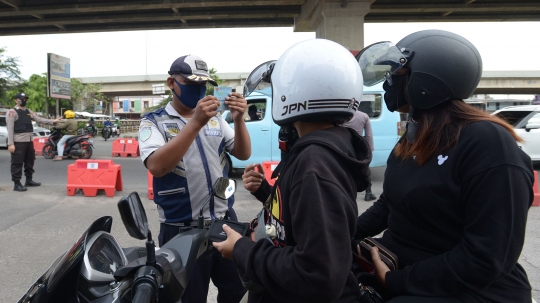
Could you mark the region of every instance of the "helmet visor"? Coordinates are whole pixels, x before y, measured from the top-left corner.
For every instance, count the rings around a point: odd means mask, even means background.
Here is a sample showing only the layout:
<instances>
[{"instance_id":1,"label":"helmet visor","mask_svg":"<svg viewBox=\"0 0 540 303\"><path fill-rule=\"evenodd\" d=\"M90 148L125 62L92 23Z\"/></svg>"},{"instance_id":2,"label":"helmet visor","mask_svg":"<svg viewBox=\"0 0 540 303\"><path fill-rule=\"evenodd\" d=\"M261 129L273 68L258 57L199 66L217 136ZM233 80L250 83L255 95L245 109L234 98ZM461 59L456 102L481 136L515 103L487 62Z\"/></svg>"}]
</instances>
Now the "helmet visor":
<instances>
[{"instance_id":1,"label":"helmet visor","mask_svg":"<svg viewBox=\"0 0 540 303\"><path fill-rule=\"evenodd\" d=\"M254 90L258 89L262 89L266 87L270 84L270 77L276 60L272 60L261 64L252 71L247 78L244 87L243 93L244 97L248 97ZM258 87L262 85L264 87Z\"/></svg>"},{"instance_id":2,"label":"helmet visor","mask_svg":"<svg viewBox=\"0 0 540 303\"><path fill-rule=\"evenodd\" d=\"M390 42L386 41L384 42L378 42L367 47L359 53L356 57L362 71L364 83L365 86L372 86L390 78L393 74L407 63L409 56L403 53L394 45Z\"/></svg>"}]
</instances>

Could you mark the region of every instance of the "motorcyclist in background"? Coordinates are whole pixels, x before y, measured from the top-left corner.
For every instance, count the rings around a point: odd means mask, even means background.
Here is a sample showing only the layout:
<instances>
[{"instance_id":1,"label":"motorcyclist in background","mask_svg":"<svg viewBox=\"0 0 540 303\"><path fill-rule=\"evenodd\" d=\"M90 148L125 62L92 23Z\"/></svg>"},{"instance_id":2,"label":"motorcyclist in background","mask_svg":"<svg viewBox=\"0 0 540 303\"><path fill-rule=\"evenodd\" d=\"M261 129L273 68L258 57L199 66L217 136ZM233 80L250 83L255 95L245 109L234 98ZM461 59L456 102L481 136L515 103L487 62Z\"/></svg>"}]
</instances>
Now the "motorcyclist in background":
<instances>
[{"instance_id":1,"label":"motorcyclist in background","mask_svg":"<svg viewBox=\"0 0 540 303\"><path fill-rule=\"evenodd\" d=\"M114 123L114 125L116 126L116 130L118 137L120 134L120 132L121 124L118 117L116 117Z\"/></svg>"},{"instance_id":2,"label":"motorcyclist in background","mask_svg":"<svg viewBox=\"0 0 540 303\"><path fill-rule=\"evenodd\" d=\"M360 288L350 269L352 261L351 242L355 232L358 209L356 202L357 192L367 189L371 151L367 142L355 131L338 125L350 119L357 108L363 92L362 75L358 64L348 50L336 43L325 39L315 39L298 43L290 48L273 64L259 66L263 71L255 69L250 76L267 74L271 83L273 100L272 117L278 125L295 129L299 137L286 158L274 170L280 174L273 189L263 177L261 164L248 165L243 178L244 186L260 201L268 201L260 214L254 242L250 238L242 236L227 226L222 227L228 236L226 241L212 244L226 257L234 260L247 279L261 286L264 290L249 289L249 302L359 302ZM245 82L255 84L247 89L248 94L256 88L261 79L251 79ZM254 166L260 167L258 172L253 171Z\"/></svg>"},{"instance_id":3,"label":"motorcyclist in background","mask_svg":"<svg viewBox=\"0 0 540 303\"><path fill-rule=\"evenodd\" d=\"M64 134L57 144L57 148L58 152L57 156L52 160L59 161L63 160L64 145L68 139L78 134L77 133L78 126L77 121L73 118L75 118L75 113L71 110L65 110L62 120L58 121L55 127L58 131L64 130Z\"/></svg>"},{"instance_id":4,"label":"motorcyclist in background","mask_svg":"<svg viewBox=\"0 0 540 303\"><path fill-rule=\"evenodd\" d=\"M104 122L103 125L105 126L112 127L113 125L113 123L111 122L109 117L107 117Z\"/></svg>"},{"instance_id":5,"label":"motorcyclist in background","mask_svg":"<svg viewBox=\"0 0 540 303\"><path fill-rule=\"evenodd\" d=\"M88 123L91 129L92 133L92 134L96 134L97 132L96 125L95 127L95 122L93 117L90 117L89 121Z\"/></svg>"}]
</instances>

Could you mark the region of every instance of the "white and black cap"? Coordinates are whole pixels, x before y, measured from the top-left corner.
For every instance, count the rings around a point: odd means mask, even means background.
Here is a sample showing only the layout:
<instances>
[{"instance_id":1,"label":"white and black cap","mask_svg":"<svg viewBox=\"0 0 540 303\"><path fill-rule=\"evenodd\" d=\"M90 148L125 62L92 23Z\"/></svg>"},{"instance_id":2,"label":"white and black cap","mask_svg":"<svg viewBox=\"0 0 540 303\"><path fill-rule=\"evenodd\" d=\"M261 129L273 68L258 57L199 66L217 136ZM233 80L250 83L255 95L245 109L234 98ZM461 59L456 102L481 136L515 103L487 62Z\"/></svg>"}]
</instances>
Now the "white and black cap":
<instances>
[{"instance_id":1,"label":"white and black cap","mask_svg":"<svg viewBox=\"0 0 540 303\"><path fill-rule=\"evenodd\" d=\"M173 62L168 73L170 75L179 74L191 81L201 83L205 82L209 82L216 87L218 85L216 81L210 77L207 64L201 57L193 55L187 55L178 58Z\"/></svg>"},{"instance_id":2,"label":"white and black cap","mask_svg":"<svg viewBox=\"0 0 540 303\"><path fill-rule=\"evenodd\" d=\"M21 93L17 93L14 98L17 99L26 99L30 98L23 92L19 92Z\"/></svg>"}]
</instances>

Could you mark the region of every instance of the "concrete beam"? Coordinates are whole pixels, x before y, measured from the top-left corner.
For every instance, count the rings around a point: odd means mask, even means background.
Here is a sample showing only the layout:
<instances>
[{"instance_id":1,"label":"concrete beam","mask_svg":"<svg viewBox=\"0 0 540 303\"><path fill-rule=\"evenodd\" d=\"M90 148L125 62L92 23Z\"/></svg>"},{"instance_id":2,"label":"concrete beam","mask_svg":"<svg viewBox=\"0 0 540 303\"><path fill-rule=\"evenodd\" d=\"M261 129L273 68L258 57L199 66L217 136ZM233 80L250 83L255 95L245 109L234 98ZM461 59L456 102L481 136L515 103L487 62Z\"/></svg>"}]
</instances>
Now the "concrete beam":
<instances>
[{"instance_id":1,"label":"concrete beam","mask_svg":"<svg viewBox=\"0 0 540 303\"><path fill-rule=\"evenodd\" d=\"M14 8L14 9L18 9L18 7L20 4L20 0L0 0L0 2L1 2L5 4Z\"/></svg>"},{"instance_id":2,"label":"concrete beam","mask_svg":"<svg viewBox=\"0 0 540 303\"><path fill-rule=\"evenodd\" d=\"M371 9L370 13L377 14L396 14L419 13L444 13L449 11L456 12L479 13L501 13L524 12L540 11L540 2L534 3L503 3L503 2L495 4L411 4L395 5L379 4L375 3L371 5Z\"/></svg>"},{"instance_id":3,"label":"concrete beam","mask_svg":"<svg viewBox=\"0 0 540 303\"><path fill-rule=\"evenodd\" d=\"M136 11L162 9L170 9L174 8L178 9L191 8L206 8L215 7L219 8L244 7L269 6L287 6L302 5L306 0L254 0L250 1L240 0L218 0L200 1L170 0L149 0L143 1L142 0L125 2L116 1L92 3L68 3L60 5L34 6L28 6L22 7L17 10L0 10L0 17L19 16L38 14L44 15L51 14L57 15L75 13L92 13L118 11ZM3 2L13 2L13 0L0 0Z\"/></svg>"},{"instance_id":4,"label":"concrete beam","mask_svg":"<svg viewBox=\"0 0 540 303\"><path fill-rule=\"evenodd\" d=\"M484 71L480 82L475 94L540 94L540 71ZM81 78L82 84L97 83L101 84L101 92L109 96L148 96L152 95L152 84L164 84L168 76L166 73L159 75L133 76L105 77L89 77ZM221 85L226 85L234 87L243 85L249 74L248 72L239 72L235 73L218 73L217 76L225 82ZM166 90L168 91L167 85Z\"/></svg>"},{"instance_id":5,"label":"concrete beam","mask_svg":"<svg viewBox=\"0 0 540 303\"><path fill-rule=\"evenodd\" d=\"M310 22L311 28L316 28L316 37L321 38L328 39L339 43L349 50L362 50L364 46L364 17L369 11L370 5L370 1L348 1L346 8L342 6L340 2L327 2L320 4L312 15Z\"/></svg>"},{"instance_id":6,"label":"concrete beam","mask_svg":"<svg viewBox=\"0 0 540 303\"><path fill-rule=\"evenodd\" d=\"M241 23L229 20L221 20L213 22L204 22L184 24L178 21L163 21L159 23L131 23L109 24L88 24L68 27L64 30L57 30L48 27L38 28L12 28L0 30L0 36L21 35L51 34L62 33L75 33L98 32L126 31L141 30L145 30L186 29L211 28L239 28L260 27L264 24L264 27L292 27L292 18L290 19L282 19L270 20L266 19L256 20L246 20Z\"/></svg>"},{"instance_id":7,"label":"concrete beam","mask_svg":"<svg viewBox=\"0 0 540 303\"><path fill-rule=\"evenodd\" d=\"M123 23L130 22L148 22L171 21L180 20L184 23L194 20L221 20L229 18L233 18L237 20L247 19L251 20L264 19L292 19L297 15L294 13L283 12L279 10L268 10L255 14L246 14L242 11L228 10L223 10L218 13L201 11L197 12L182 13L182 14L171 12L170 14L154 13L107 16L99 16L84 18L75 17L59 18L51 18L35 20L11 20L8 22L0 23L0 28L8 28L28 26L66 25L75 25L94 24L98 23L105 24Z\"/></svg>"},{"instance_id":8,"label":"concrete beam","mask_svg":"<svg viewBox=\"0 0 540 303\"><path fill-rule=\"evenodd\" d=\"M540 94L540 71L484 71L482 77L475 94Z\"/></svg>"},{"instance_id":9,"label":"concrete beam","mask_svg":"<svg viewBox=\"0 0 540 303\"><path fill-rule=\"evenodd\" d=\"M383 15L369 14L364 17L365 23L392 23L415 22L499 22L522 21L540 21L540 13L522 14L509 14L479 15L457 15L455 11L452 14L447 16L435 15L431 16L421 15L408 15L404 14L388 15Z\"/></svg>"}]
</instances>

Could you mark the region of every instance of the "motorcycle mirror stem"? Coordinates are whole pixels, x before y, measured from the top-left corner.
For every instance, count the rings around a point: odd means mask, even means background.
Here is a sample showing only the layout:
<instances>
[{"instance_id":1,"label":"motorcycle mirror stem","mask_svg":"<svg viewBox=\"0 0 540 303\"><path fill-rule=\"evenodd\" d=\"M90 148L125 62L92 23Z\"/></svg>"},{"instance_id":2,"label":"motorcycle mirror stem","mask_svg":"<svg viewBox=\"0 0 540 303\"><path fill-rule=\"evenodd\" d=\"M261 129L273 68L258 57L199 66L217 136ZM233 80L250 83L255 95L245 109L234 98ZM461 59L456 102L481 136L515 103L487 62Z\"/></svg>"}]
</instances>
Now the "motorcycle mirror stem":
<instances>
[{"instance_id":1,"label":"motorcycle mirror stem","mask_svg":"<svg viewBox=\"0 0 540 303\"><path fill-rule=\"evenodd\" d=\"M214 193L214 189L212 189L212 191L208 197L202 205L199 212L198 223L198 229L202 229L204 228L204 224L203 209L210 200Z\"/></svg>"},{"instance_id":2,"label":"motorcycle mirror stem","mask_svg":"<svg viewBox=\"0 0 540 303\"><path fill-rule=\"evenodd\" d=\"M155 248L155 244L152 238L151 232L152 231L148 230L146 245L146 250L147 258L146 265L156 267L156 259Z\"/></svg>"}]
</instances>

